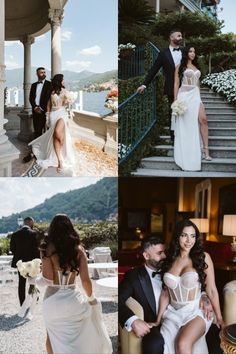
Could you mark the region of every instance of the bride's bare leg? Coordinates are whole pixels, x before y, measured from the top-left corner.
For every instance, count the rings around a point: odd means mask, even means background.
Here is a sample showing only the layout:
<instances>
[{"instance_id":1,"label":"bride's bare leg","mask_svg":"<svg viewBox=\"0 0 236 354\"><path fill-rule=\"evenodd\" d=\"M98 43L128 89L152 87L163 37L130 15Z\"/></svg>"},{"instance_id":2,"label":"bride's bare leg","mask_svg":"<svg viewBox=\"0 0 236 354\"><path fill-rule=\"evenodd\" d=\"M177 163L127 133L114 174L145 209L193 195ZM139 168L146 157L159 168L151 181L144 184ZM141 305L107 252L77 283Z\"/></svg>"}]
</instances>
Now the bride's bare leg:
<instances>
[{"instance_id":1,"label":"bride's bare leg","mask_svg":"<svg viewBox=\"0 0 236 354\"><path fill-rule=\"evenodd\" d=\"M192 354L192 349L193 345L200 337L204 335L205 331L205 324L204 320L200 317L198 316L181 328L176 338L176 344L175 342L176 350L176 354Z\"/></svg>"},{"instance_id":2,"label":"bride's bare leg","mask_svg":"<svg viewBox=\"0 0 236 354\"><path fill-rule=\"evenodd\" d=\"M53 139L53 143L55 151L58 161L58 169L60 169L64 166L62 166L61 153L61 147L63 146L64 140L64 133L65 135L64 128L65 130L64 121L61 117L57 122L54 130Z\"/></svg>"},{"instance_id":3,"label":"bride's bare leg","mask_svg":"<svg viewBox=\"0 0 236 354\"><path fill-rule=\"evenodd\" d=\"M199 110L199 114L200 130L203 143L203 147L206 160L210 160L208 144L208 124L206 115L204 106L201 102Z\"/></svg>"},{"instance_id":4,"label":"bride's bare leg","mask_svg":"<svg viewBox=\"0 0 236 354\"><path fill-rule=\"evenodd\" d=\"M53 353L50 340L48 334L47 332L46 345L47 354L53 354Z\"/></svg>"}]
</instances>

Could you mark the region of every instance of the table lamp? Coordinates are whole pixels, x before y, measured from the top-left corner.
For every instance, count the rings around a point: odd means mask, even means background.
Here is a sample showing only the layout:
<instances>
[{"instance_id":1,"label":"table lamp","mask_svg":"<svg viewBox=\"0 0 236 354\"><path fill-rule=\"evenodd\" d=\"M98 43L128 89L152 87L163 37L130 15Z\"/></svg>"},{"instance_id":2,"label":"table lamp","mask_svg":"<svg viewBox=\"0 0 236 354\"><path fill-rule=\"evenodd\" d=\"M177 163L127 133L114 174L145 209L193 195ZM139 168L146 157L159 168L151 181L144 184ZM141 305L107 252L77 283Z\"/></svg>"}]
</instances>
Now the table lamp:
<instances>
[{"instance_id":1,"label":"table lamp","mask_svg":"<svg viewBox=\"0 0 236 354\"><path fill-rule=\"evenodd\" d=\"M232 262L236 263L236 215L224 215L223 224L223 235L233 237L233 242L231 243L231 247L233 255L233 259Z\"/></svg>"}]
</instances>

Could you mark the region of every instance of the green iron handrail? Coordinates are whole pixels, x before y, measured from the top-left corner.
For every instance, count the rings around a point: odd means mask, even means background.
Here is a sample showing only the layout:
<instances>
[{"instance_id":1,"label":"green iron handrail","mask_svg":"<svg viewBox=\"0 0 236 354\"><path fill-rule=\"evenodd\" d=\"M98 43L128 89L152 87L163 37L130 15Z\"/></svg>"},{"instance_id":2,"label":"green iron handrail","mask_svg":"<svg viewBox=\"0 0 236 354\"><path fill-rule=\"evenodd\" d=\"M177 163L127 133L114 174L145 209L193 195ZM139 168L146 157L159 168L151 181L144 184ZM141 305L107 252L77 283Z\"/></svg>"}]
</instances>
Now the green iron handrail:
<instances>
[{"instance_id":1,"label":"green iron handrail","mask_svg":"<svg viewBox=\"0 0 236 354\"><path fill-rule=\"evenodd\" d=\"M128 159L141 143L156 123L157 119L157 104L156 100L157 94L157 89L156 78L148 87L143 94L135 93L118 106L119 112L119 141L118 150L119 165L128 160ZM149 70L150 69L157 57L159 52L158 48L149 42L146 48L145 64Z\"/></svg>"}]
</instances>

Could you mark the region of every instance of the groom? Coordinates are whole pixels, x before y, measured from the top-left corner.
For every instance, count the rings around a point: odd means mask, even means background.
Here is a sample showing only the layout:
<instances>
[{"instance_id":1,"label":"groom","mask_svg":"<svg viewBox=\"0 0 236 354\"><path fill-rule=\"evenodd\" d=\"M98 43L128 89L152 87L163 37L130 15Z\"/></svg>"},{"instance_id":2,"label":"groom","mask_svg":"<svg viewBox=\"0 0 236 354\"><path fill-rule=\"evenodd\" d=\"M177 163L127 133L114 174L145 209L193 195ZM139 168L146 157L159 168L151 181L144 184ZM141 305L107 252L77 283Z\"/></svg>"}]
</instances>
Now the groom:
<instances>
[{"instance_id":1,"label":"groom","mask_svg":"<svg viewBox=\"0 0 236 354\"><path fill-rule=\"evenodd\" d=\"M120 325L126 328L127 331L133 331L137 337L142 337L142 354L162 354L164 349L164 341L162 336L160 333L160 327L152 327L147 323L156 321L158 310L160 294L162 289L162 282L159 272L166 257L165 252L165 246L163 240L158 236L149 236L142 242L142 252L144 260L144 264L142 267L134 268L126 273L123 280L119 286L119 308L118 312ZM216 354L221 353L218 335L216 330L213 325L206 336L209 352ZM132 297L142 305L144 313L144 320L139 319L126 305L126 300L130 297ZM212 314L212 307L208 299L207 295L203 294L201 298L201 306L207 318L210 318Z\"/></svg>"},{"instance_id":2,"label":"groom","mask_svg":"<svg viewBox=\"0 0 236 354\"><path fill-rule=\"evenodd\" d=\"M13 255L12 263L11 267L16 268L16 263L20 260L24 261L22 262L30 261L35 258L39 258L39 252L37 244L36 235L36 231L33 230L34 224L34 219L31 217L26 217L22 228L11 235L10 245L10 249ZM19 280L18 289L18 295L21 306L25 299L26 278L22 277L18 271Z\"/></svg>"},{"instance_id":3,"label":"groom","mask_svg":"<svg viewBox=\"0 0 236 354\"><path fill-rule=\"evenodd\" d=\"M162 67L164 74L165 78L164 93L167 96L169 104L169 129L171 126L171 109L170 107L174 100L174 82L175 70L176 66L180 64L182 57L182 49L179 47L182 42L182 35L181 30L175 29L170 32L169 37L169 47L160 52L154 64L148 73L143 83L137 90L139 93L143 93L146 88L152 81ZM174 132L170 129L171 142L174 143Z\"/></svg>"},{"instance_id":4,"label":"groom","mask_svg":"<svg viewBox=\"0 0 236 354\"><path fill-rule=\"evenodd\" d=\"M32 112L34 131L34 139L42 135L45 129L46 119L47 104L50 97L50 89L51 85L50 81L46 80L46 71L44 67L40 67L36 69L37 78L38 76L38 81L32 84L30 92L29 100L32 107ZM30 161L34 156L32 152L29 152L29 154L23 158L23 162L26 163Z\"/></svg>"}]
</instances>

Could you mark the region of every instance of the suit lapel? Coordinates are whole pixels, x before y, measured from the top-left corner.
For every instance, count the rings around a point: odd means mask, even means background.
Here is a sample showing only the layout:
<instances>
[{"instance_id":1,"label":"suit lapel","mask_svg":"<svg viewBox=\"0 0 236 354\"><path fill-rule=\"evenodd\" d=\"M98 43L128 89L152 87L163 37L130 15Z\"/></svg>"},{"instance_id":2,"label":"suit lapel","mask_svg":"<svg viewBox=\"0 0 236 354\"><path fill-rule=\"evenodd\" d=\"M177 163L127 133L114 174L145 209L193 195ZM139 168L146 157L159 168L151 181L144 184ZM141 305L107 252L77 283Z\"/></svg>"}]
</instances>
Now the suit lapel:
<instances>
[{"instance_id":1,"label":"suit lapel","mask_svg":"<svg viewBox=\"0 0 236 354\"><path fill-rule=\"evenodd\" d=\"M169 47L166 51L166 55L171 65L171 66L175 68L175 64L170 50Z\"/></svg>"},{"instance_id":2,"label":"suit lapel","mask_svg":"<svg viewBox=\"0 0 236 354\"><path fill-rule=\"evenodd\" d=\"M153 289L150 278L144 266L139 270L139 278L141 285L142 288L147 300L155 315L156 315L156 304Z\"/></svg>"}]
</instances>

